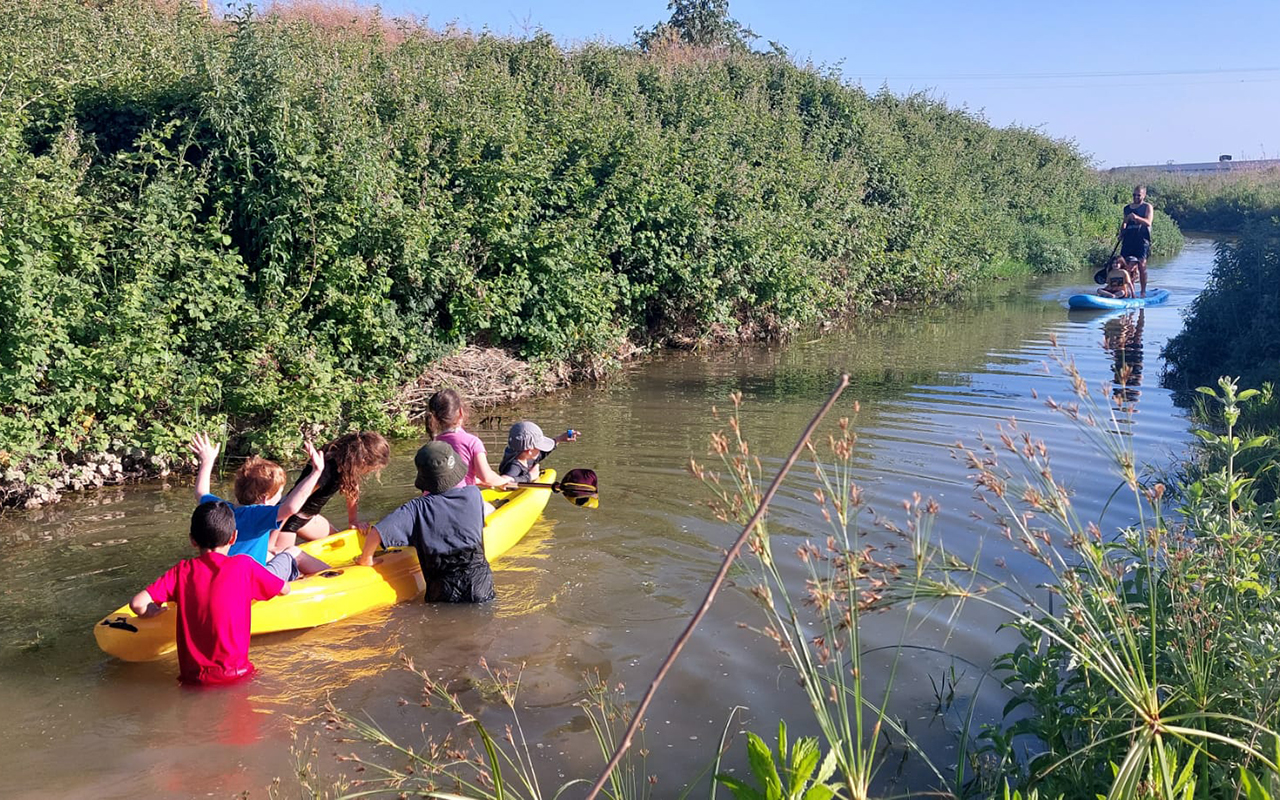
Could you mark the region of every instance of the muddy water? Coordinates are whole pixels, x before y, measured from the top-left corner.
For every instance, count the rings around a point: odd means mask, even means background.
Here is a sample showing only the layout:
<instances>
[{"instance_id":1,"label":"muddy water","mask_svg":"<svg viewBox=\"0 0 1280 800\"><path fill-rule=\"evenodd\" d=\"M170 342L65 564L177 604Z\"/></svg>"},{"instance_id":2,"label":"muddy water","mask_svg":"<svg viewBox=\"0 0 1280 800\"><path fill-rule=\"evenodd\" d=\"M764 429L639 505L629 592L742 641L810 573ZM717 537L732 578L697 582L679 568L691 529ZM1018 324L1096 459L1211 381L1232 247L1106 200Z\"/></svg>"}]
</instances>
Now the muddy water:
<instances>
[{"instance_id":1,"label":"muddy water","mask_svg":"<svg viewBox=\"0 0 1280 800\"><path fill-rule=\"evenodd\" d=\"M684 467L691 455L702 458L715 425L708 412L736 389L744 394L744 427L768 469L774 469L843 369L853 375L847 401L859 400L857 473L873 505L888 513L914 491L937 498L943 509L937 530L956 555L1035 574L1000 535L969 516L977 507L963 468L948 448L1011 418L1050 444L1059 477L1073 488L1083 517L1097 519L1117 482L1080 434L1042 401L1070 393L1061 374L1044 368L1055 340L1090 382L1109 388L1126 364L1138 383L1126 389L1137 410L1124 426L1141 460L1167 464L1189 440L1187 421L1158 383L1161 347L1181 326L1181 311L1200 288L1212 259L1212 242L1193 239L1179 257L1152 269L1152 283L1175 292L1169 305L1126 314L1067 312L1064 301L1082 277L1052 279L945 309L915 310L781 346L671 355L637 365L613 380L505 410L476 430L496 453L508 424L527 415L550 431L577 428L583 437L552 457L554 467L593 466L602 479L602 508L588 512L556 500L524 542L496 566L499 600L483 607L402 606L315 630L255 639L253 656L261 674L247 684L213 692L178 689L174 657L152 664L122 664L97 651L89 627L186 552L191 488L182 482L100 491L47 509L0 516L0 707L8 740L3 794L11 797L265 795L274 777L282 778L285 796L294 796L292 735L312 744L321 773L339 774L332 753L352 751L323 728L323 702L366 715L410 744L453 724L418 707L419 681L400 664L402 655L447 680L477 674L476 662L523 666L520 716L546 786L595 773L601 762L578 703L589 672L637 697L697 603L734 531L712 520ZM747 593L736 585L725 591L664 687L650 715L645 745L663 797L706 767L731 707L747 706L739 727L768 732L782 716L804 731L803 704L772 646L736 623L759 621ZM970 688L976 672L962 660L984 665L1001 648L997 617L968 610L952 621L942 609L911 625L912 644L943 645L961 661L914 650L899 670L894 708L933 754L945 762L958 708L939 718L932 686L954 663ZM774 528L785 553L821 524L813 508L811 472L801 468L778 499ZM412 495L412 442L402 442L381 481L368 487L362 509L372 520ZM458 683L464 703L500 729L507 715L494 697ZM873 618L866 634L872 642L897 642L901 619ZM980 718L996 716L1004 699L987 690L976 696ZM918 760L899 770L907 786L931 782ZM1102 519L1106 529L1129 521L1114 505Z\"/></svg>"}]
</instances>

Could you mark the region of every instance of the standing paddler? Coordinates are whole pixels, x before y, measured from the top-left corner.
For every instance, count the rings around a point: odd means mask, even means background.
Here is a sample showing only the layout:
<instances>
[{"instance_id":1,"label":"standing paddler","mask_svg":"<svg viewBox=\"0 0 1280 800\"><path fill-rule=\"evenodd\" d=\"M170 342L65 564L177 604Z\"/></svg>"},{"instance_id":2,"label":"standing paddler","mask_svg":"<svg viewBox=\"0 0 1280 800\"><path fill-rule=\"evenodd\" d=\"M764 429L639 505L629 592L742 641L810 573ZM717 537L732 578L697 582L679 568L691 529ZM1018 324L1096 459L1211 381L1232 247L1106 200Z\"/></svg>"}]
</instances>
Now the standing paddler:
<instances>
[{"instance_id":1,"label":"standing paddler","mask_svg":"<svg viewBox=\"0 0 1280 800\"><path fill-rule=\"evenodd\" d=\"M1146 201L1146 186L1138 185L1133 189L1133 202L1125 206L1122 212L1122 221L1118 234L1121 241L1120 254L1130 263L1136 263L1142 297L1146 297L1147 281L1146 261L1150 251L1151 235L1151 227L1154 213L1152 205Z\"/></svg>"}]
</instances>

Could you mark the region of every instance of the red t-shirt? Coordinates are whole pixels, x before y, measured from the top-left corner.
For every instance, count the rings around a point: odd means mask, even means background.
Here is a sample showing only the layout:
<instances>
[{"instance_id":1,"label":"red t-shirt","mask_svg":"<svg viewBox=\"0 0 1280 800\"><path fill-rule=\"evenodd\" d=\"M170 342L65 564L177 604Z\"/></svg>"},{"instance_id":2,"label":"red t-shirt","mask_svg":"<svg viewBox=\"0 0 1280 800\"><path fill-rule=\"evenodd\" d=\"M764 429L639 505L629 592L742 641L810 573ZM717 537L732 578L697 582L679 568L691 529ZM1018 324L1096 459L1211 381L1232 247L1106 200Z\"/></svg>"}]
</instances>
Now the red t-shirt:
<instances>
[{"instance_id":1,"label":"red t-shirt","mask_svg":"<svg viewBox=\"0 0 1280 800\"><path fill-rule=\"evenodd\" d=\"M156 603L177 602L177 639L181 682L206 684L227 683L251 675L254 667L248 658L251 624L251 601L269 599L279 594L284 585L283 581L247 555L226 556L215 552L209 552L198 557L181 561L148 587L147 591Z\"/></svg>"}]
</instances>

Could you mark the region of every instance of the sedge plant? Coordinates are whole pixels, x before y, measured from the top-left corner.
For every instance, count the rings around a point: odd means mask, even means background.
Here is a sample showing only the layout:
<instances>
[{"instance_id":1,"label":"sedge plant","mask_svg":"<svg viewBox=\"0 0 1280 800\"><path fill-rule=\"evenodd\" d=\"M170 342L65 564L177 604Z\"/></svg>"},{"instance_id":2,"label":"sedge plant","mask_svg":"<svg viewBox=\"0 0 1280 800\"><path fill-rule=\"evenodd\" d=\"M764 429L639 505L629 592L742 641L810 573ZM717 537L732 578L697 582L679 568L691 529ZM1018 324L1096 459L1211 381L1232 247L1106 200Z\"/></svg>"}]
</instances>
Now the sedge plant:
<instances>
[{"instance_id":1,"label":"sedge plant","mask_svg":"<svg viewBox=\"0 0 1280 800\"><path fill-rule=\"evenodd\" d=\"M1280 673L1280 592L1270 576L1280 573L1274 538L1276 511L1251 502L1248 480L1234 474L1233 455L1257 445L1237 440L1231 423L1216 441L1225 451L1226 467L1218 480L1190 486L1181 518L1169 521L1164 484L1144 484L1125 422L1131 410L1122 399L1098 401L1071 361L1058 358L1075 398L1049 404L1082 431L1132 502L1132 525L1110 536L1077 513L1072 493L1055 474L1048 447L1012 421L972 447L957 445L956 456L969 466L991 530L1012 542L1043 582L1026 583L1024 569L998 576L952 555L935 529L936 504L916 496L904 503L906 525L877 521L907 543L905 564L883 560L860 527L866 504L849 466L857 437L846 418L828 439L830 466L815 462L817 512L830 530L824 541L805 540L794 553L808 571L802 592L786 583L767 523L751 539L756 582L751 590L766 618L759 632L774 642L795 673L836 769L831 779L841 797L868 798L885 758L881 735L894 731L935 775L936 792L954 796L994 796L1011 791L1050 797L1163 798L1226 797L1246 781L1263 793L1274 779L1280 759ZM921 608L943 602L956 614L975 602L999 610L1024 643L992 664L1011 695L1008 719L967 744L951 776L946 778L888 711L896 670ZM727 431L712 435L711 448L723 471L691 463L692 473L712 488L714 513L724 521L746 518L759 503L762 469L739 426L740 397L735 394ZM867 613L894 607L904 624L888 668L870 689L860 628ZM1252 396L1224 381L1216 397L1229 412Z\"/></svg>"}]
</instances>

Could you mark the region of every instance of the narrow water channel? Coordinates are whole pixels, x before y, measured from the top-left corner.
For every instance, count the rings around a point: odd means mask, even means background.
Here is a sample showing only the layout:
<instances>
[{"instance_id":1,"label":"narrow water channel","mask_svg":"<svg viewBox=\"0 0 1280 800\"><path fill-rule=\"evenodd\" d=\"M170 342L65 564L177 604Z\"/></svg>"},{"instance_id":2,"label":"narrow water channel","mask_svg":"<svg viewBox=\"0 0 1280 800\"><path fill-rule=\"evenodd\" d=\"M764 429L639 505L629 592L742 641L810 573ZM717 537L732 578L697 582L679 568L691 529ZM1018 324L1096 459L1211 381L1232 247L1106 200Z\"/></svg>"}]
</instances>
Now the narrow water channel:
<instances>
[{"instance_id":1,"label":"narrow water channel","mask_svg":"<svg viewBox=\"0 0 1280 800\"><path fill-rule=\"evenodd\" d=\"M497 602L478 608L403 606L314 630L255 639L252 656L261 674L248 684L217 691L184 691L175 684L176 659L129 665L106 658L95 646L90 626L186 552L191 489L184 481L104 490L45 509L0 515L0 701L7 738L6 797L265 796L275 776L292 797L291 733L316 746L320 771L335 771L332 753L351 751L323 729L323 703L366 715L407 743L421 745L423 721L443 733L452 723L419 707L419 681L399 663L402 655L445 679L477 674L476 662L522 666L521 720L541 762L545 786L597 773L601 762L578 702L589 672L638 698L703 593L735 531L713 520L703 503L708 495L685 472L689 456L703 458L715 424L708 410L742 391L744 428L771 471L844 369L853 375L844 408L860 400L858 473L873 506L888 512L915 490L940 502L939 533L959 557L1021 564L1004 537L969 516L977 508L964 469L949 448L1012 417L1047 443L1084 519L1097 519L1117 481L1073 427L1043 405L1047 396L1067 397L1068 383L1050 367L1052 337L1088 380L1104 387L1128 364L1136 412L1126 426L1140 460L1158 466L1176 458L1190 439L1187 420L1159 384L1161 347L1182 327L1182 311L1202 286L1213 257L1213 241L1193 238L1177 258L1151 268L1152 283L1174 291L1169 305L1128 313L1069 313L1064 302L1083 276L1040 279L1006 296L983 297L949 308L913 310L785 345L669 355L636 365L614 379L505 410L477 432L498 452L510 422L529 416L550 431L577 428L583 437L554 456L554 467L594 467L602 485L602 508L588 512L553 499L544 518L517 549L496 565ZM759 620L746 591L736 586L725 591L667 681L649 717L645 744L664 797L708 765L731 707L747 706L741 726L767 733L784 717L803 732L808 713L772 645L736 625ZM950 663L923 652L910 657L900 672L895 708L929 746L944 754L948 738L934 714L933 684ZM949 624L942 613L912 631L917 640L983 665L998 651L997 617L966 614ZM777 501L774 535L798 542L818 525L810 470L800 469ZM414 442L401 442L384 476L366 490L362 508L372 520L412 495ZM500 730L507 714L491 697L463 689L461 700ZM873 622L868 634L897 642L898 628ZM984 714L998 714L1002 699L978 697ZM1111 530L1128 520L1112 508L1102 522ZM906 783L928 784L907 765Z\"/></svg>"}]
</instances>

